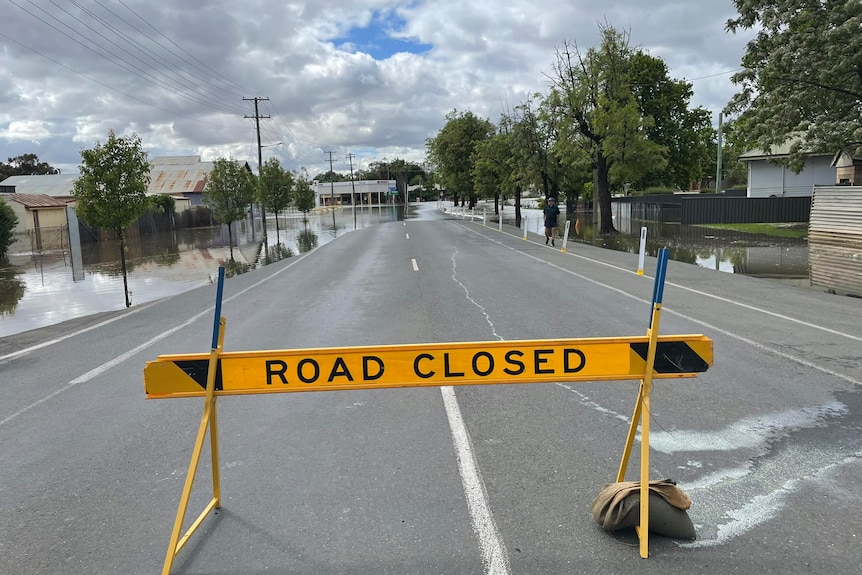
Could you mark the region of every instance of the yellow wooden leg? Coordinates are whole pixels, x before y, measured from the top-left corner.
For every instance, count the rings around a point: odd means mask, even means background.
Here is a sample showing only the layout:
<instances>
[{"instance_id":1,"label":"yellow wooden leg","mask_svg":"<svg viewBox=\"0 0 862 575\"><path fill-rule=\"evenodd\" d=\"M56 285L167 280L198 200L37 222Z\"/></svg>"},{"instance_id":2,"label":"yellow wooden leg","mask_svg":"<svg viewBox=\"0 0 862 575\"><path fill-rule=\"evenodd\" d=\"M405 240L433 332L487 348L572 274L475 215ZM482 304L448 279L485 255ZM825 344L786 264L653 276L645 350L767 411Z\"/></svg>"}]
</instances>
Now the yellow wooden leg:
<instances>
[{"instance_id":1,"label":"yellow wooden leg","mask_svg":"<svg viewBox=\"0 0 862 575\"><path fill-rule=\"evenodd\" d=\"M222 348L225 324L224 318L220 318L218 346L211 351L208 370L206 395L204 411L200 423L176 516L163 568L162 575L169 575L176 556L210 511L219 505L218 458L217 454L216 421L216 405L214 391L219 355ZM203 447L208 426L210 429L211 445L213 456L213 467L214 497L182 537L180 536Z\"/></svg>"},{"instance_id":2,"label":"yellow wooden leg","mask_svg":"<svg viewBox=\"0 0 862 575\"><path fill-rule=\"evenodd\" d=\"M642 407L643 379L641 381L633 415L632 416L624 450L616 479L616 483L624 481L626 472L638 426Z\"/></svg>"}]
</instances>

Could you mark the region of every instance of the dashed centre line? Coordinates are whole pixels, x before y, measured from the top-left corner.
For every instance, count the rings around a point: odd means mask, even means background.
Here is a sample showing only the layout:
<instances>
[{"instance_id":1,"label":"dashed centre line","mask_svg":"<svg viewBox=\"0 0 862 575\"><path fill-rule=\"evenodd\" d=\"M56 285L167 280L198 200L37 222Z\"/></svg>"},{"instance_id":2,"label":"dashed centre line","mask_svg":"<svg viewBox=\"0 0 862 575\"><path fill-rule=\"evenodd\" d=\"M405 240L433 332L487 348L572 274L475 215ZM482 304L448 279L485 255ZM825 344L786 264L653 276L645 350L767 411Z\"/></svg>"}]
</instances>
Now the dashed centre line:
<instances>
[{"instance_id":1,"label":"dashed centre line","mask_svg":"<svg viewBox=\"0 0 862 575\"><path fill-rule=\"evenodd\" d=\"M411 261L413 269L413 270L419 272L418 265L415 258L412 258Z\"/></svg>"}]
</instances>

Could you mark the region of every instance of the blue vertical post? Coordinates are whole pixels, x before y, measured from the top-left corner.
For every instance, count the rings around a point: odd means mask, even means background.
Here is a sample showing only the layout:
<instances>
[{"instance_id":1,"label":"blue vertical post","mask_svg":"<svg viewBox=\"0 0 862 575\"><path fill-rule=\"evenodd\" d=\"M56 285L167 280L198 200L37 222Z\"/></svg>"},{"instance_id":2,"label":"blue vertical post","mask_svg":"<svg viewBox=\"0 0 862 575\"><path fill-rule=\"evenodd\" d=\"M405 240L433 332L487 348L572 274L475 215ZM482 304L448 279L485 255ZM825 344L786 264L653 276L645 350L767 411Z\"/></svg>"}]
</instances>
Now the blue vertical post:
<instances>
[{"instance_id":1,"label":"blue vertical post","mask_svg":"<svg viewBox=\"0 0 862 575\"><path fill-rule=\"evenodd\" d=\"M218 273L217 292L216 297L212 343L211 349L216 349L218 346L218 342L220 327L221 309L223 290L225 271L225 267L220 265Z\"/></svg>"},{"instance_id":2,"label":"blue vertical post","mask_svg":"<svg viewBox=\"0 0 862 575\"><path fill-rule=\"evenodd\" d=\"M658 255L657 269L654 282L654 288L650 313L650 329L652 326L652 320L653 314L656 304L661 304L662 302L665 279L669 253L667 248L661 248Z\"/></svg>"}]
</instances>

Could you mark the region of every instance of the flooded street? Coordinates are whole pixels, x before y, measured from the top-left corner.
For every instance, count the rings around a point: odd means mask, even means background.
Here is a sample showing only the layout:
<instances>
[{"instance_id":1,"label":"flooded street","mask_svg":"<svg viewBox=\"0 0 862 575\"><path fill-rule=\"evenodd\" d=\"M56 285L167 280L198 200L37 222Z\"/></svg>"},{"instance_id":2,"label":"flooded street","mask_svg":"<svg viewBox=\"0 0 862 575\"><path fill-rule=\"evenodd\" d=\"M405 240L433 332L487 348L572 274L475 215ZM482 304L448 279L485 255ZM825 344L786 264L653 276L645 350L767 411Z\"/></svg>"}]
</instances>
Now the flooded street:
<instances>
[{"instance_id":1,"label":"flooded street","mask_svg":"<svg viewBox=\"0 0 862 575\"><path fill-rule=\"evenodd\" d=\"M127 251L128 279L131 303L136 306L213 282L221 265L226 265L228 275L245 272L255 267L307 252L348 232L378 223L403 219L403 208L395 205L360 207L355 212L349 207L309 214L307 223L298 212L279 216L277 232L275 218L270 215L267 222L267 242L264 246L259 219L254 231L248 221L234 223L234 263L230 263L227 228L219 227L176 230L129 238ZM125 305L118 247L115 242L86 243L81 246L83 269L74 269L68 249L47 253L35 252L22 242L12 246L9 267L0 268L0 338L96 313L124 309ZM641 225L647 225L647 255L654 256L661 247L668 247L671 259L725 272L777 279L803 286L808 286L808 240L756 236L693 226L682 227L677 224L643 223L619 219L614 223L621 233L613 237L598 236L589 217L580 215L579 233L570 225L569 240L637 254L639 250ZM536 209L521 209L528 232L543 235L542 212ZM472 215L480 222L484 208L491 226L494 206L490 204L478 206ZM514 225L515 207L507 206L504 211L504 224ZM437 203L420 204L424 209L437 209ZM457 217L470 218L470 210Z\"/></svg>"},{"instance_id":2,"label":"flooded street","mask_svg":"<svg viewBox=\"0 0 862 575\"><path fill-rule=\"evenodd\" d=\"M128 283L133 307L216 281L219 266L225 265L227 275L239 273L310 250L348 232L381 222L396 221L402 217L403 207L386 205L357 209L355 224L353 210L349 207L321 213L311 213L304 224L300 212L279 216L277 233L275 218L270 215L267 222L267 243L265 252L259 219L253 233L249 221L235 222L233 234L233 265L229 262L230 252L226 227L186 229L129 238L127 249ZM60 253L35 253L21 242L10 249L10 267L0 268L0 338L95 313L125 309L125 303L118 245L114 242L89 243L81 245L83 270L74 269L68 250Z\"/></svg>"}]
</instances>

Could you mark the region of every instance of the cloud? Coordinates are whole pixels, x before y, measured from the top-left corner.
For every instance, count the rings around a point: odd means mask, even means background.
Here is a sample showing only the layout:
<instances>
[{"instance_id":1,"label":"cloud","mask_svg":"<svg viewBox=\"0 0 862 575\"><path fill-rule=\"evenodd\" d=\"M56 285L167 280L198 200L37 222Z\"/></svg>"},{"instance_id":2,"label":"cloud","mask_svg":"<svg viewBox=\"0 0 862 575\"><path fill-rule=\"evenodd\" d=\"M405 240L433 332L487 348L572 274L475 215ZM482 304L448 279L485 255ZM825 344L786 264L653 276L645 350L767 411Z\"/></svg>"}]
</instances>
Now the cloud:
<instances>
[{"instance_id":1,"label":"cloud","mask_svg":"<svg viewBox=\"0 0 862 575\"><path fill-rule=\"evenodd\" d=\"M335 151L339 159L352 152L365 157L398 157L421 162L427 138L437 134L450 110L470 110L493 121L536 91L546 91L556 48L566 39L585 49L597 44L602 22L630 31L633 44L667 60L672 76L694 81L694 103L717 113L735 92L728 72L738 68L748 36L726 34L723 25L734 14L731 2L621 1L583 0L537 6L531 1L382 0L313 2L198 0L168 3L133 0L78 0L56 3L45 0L11 0L0 7L0 137L6 157L32 152L68 173L79 163L79 150L104 140L109 130L138 133L151 155L229 155L256 164L253 97L269 98L258 102L263 143L285 142L283 146L266 149L290 168L306 167L313 172L329 169L324 151ZM343 159L335 168L348 169Z\"/></svg>"}]
</instances>

